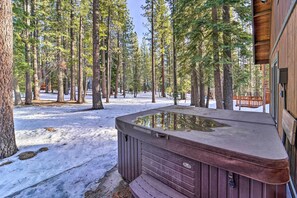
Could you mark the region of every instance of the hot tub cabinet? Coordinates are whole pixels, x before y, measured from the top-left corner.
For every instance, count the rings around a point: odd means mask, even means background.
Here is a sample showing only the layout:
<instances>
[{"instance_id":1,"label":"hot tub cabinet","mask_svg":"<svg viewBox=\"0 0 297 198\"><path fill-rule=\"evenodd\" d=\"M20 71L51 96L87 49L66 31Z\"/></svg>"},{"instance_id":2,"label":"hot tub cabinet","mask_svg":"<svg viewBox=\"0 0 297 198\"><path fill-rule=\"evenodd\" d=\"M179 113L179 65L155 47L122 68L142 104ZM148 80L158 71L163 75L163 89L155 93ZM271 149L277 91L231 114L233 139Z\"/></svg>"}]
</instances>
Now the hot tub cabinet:
<instances>
[{"instance_id":1,"label":"hot tub cabinet","mask_svg":"<svg viewBox=\"0 0 297 198\"><path fill-rule=\"evenodd\" d=\"M206 198L210 197L225 198L282 198L286 197L286 184L289 180L289 172L288 157L280 140L272 119L269 114L228 111L176 106L171 106L116 118L116 126L118 130L118 169L123 178L129 182L133 195L140 198L153 197L159 198L164 197L187 197L194 198L199 197Z\"/></svg>"}]
</instances>

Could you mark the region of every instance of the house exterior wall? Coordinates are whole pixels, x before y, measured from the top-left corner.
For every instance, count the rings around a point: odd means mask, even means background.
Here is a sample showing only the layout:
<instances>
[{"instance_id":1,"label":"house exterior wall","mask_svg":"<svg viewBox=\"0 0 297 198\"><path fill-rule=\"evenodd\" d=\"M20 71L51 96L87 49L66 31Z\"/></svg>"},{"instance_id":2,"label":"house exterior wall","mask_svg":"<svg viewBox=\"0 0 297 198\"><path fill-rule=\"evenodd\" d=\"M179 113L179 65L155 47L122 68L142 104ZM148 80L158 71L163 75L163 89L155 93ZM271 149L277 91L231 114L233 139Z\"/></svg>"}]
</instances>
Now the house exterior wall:
<instances>
[{"instance_id":1,"label":"house exterior wall","mask_svg":"<svg viewBox=\"0 0 297 198\"><path fill-rule=\"evenodd\" d=\"M277 59L277 64L278 68L288 68L288 83L286 88L287 92L286 103L287 101L287 110L297 119L297 5L297 0L274 0L272 5L271 30L271 40L270 45L271 47L270 64L272 68L271 71L271 80L273 73L273 68ZM290 166L290 175L292 180L296 190L297 188L297 149L296 145L291 145L287 139L285 145L287 151L289 156ZM278 111L277 124L280 137L284 136L283 135L282 122L282 112L284 108L284 98L278 94ZM278 85L278 93L282 90L282 86ZM271 113L275 105L271 105ZM273 84L270 86L273 87Z\"/></svg>"},{"instance_id":2,"label":"house exterior wall","mask_svg":"<svg viewBox=\"0 0 297 198\"><path fill-rule=\"evenodd\" d=\"M273 67L276 59L278 59L278 68L288 68L288 74L287 97L287 109L293 116L297 118L297 13L296 0L274 0L272 5L271 32L271 46L270 65ZM284 99L279 96L278 101L279 106L278 111L278 129L281 136L282 136L282 128L281 124L282 117L282 113L284 106ZM283 89L279 85L278 90L278 94Z\"/></svg>"}]
</instances>

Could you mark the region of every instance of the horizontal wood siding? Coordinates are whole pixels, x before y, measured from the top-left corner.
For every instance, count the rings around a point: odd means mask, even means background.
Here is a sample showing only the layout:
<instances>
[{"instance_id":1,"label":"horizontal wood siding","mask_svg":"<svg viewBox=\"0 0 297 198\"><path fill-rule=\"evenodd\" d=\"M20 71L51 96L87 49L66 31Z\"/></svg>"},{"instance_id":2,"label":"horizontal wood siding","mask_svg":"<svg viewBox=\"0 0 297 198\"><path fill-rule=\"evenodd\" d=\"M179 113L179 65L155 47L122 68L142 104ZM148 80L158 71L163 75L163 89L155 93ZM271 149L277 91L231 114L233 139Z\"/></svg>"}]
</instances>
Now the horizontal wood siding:
<instances>
[{"instance_id":1,"label":"horizontal wood siding","mask_svg":"<svg viewBox=\"0 0 297 198\"><path fill-rule=\"evenodd\" d=\"M179 192L191 198L259 198L285 198L286 192L285 185L278 186L265 184L240 175L234 174L235 184L235 188L230 187L228 183L228 171L189 159L179 155L164 150L142 142L142 172L147 174L153 177ZM183 166L183 162L189 164L192 168L187 168Z\"/></svg>"}]
</instances>

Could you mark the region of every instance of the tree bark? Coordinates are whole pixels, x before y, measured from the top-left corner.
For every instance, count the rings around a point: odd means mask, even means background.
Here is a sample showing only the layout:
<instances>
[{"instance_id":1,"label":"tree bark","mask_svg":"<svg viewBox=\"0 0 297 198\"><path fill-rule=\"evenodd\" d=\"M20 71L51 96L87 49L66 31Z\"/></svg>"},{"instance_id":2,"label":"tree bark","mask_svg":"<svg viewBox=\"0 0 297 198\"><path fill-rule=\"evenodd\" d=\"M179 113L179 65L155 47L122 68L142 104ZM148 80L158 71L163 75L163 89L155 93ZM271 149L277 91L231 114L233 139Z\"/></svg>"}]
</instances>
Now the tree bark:
<instances>
[{"instance_id":1,"label":"tree bark","mask_svg":"<svg viewBox=\"0 0 297 198\"><path fill-rule=\"evenodd\" d=\"M106 67L107 73L107 90L106 99L106 103L109 103L109 99L111 94L111 81L110 64L110 60L111 62L110 56L110 52L111 36L110 32L111 18L111 9L109 6L108 10L108 14L107 29L107 69Z\"/></svg>"},{"instance_id":2,"label":"tree bark","mask_svg":"<svg viewBox=\"0 0 297 198\"><path fill-rule=\"evenodd\" d=\"M114 98L117 98L118 94L119 84L119 77L121 65L121 59L120 44L120 34L118 31L117 36L117 46L119 51L118 52L118 62L116 70L115 88L115 91Z\"/></svg>"},{"instance_id":3,"label":"tree bark","mask_svg":"<svg viewBox=\"0 0 297 198\"><path fill-rule=\"evenodd\" d=\"M106 52L105 50L101 50L102 67L102 97L105 98L106 98L106 91L107 93L106 86ZM103 37L102 41L102 45L103 47L105 43L105 39Z\"/></svg>"},{"instance_id":4,"label":"tree bark","mask_svg":"<svg viewBox=\"0 0 297 198\"><path fill-rule=\"evenodd\" d=\"M162 91L162 97L166 97L165 88L165 64L164 57L164 53L162 53L161 56L162 71L162 89L161 87Z\"/></svg>"},{"instance_id":5,"label":"tree bark","mask_svg":"<svg viewBox=\"0 0 297 198\"><path fill-rule=\"evenodd\" d=\"M213 62L214 68L214 73L215 91L216 105L217 109L223 109L222 98L221 79L220 67L219 58L218 42L219 36L217 26L216 27L218 20L218 11L216 6L214 5L212 8L212 13L213 27L214 25L212 37L213 47L213 58L214 64Z\"/></svg>"},{"instance_id":6,"label":"tree bark","mask_svg":"<svg viewBox=\"0 0 297 198\"><path fill-rule=\"evenodd\" d=\"M152 58L151 56L152 60L152 67L151 65L152 69L152 103L155 103L156 102L155 95L155 65L154 48L154 1L152 0L151 3L151 48Z\"/></svg>"},{"instance_id":7,"label":"tree bark","mask_svg":"<svg viewBox=\"0 0 297 198\"><path fill-rule=\"evenodd\" d=\"M200 107L204 107L206 106L205 103L205 90L204 75L203 65L200 62L199 69L199 85L200 89L199 87L200 95L199 93L200 99Z\"/></svg>"},{"instance_id":8,"label":"tree bark","mask_svg":"<svg viewBox=\"0 0 297 198\"><path fill-rule=\"evenodd\" d=\"M100 62L99 55L100 51L99 40L99 26L100 22L99 19L100 15L99 6L99 0L93 0L93 74L92 91L92 95L93 109L103 109L103 106L101 98L100 85Z\"/></svg>"},{"instance_id":9,"label":"tree bark","mask_svg":"<svg viewBox=\"0 0 297 198\"><path fill-rule=\"evenodd\" d=\"M38 35L37 34L37 27L36 10L36 0L32 0L31 2L32 6L31 5L32 10L33 24L32 24L34 29L33 30L33 35L32 52L33 57L32 55L33 60L32 61L33 65L33 69L34 73L33 76L34 90L33 92L34 100L40 100L40 96L39 94L40 90L39 85L38 66L38 62L37 57L38 57L37 48Z\"/></svg>"},{"instance_id":10,"label":"tree bark","mask_svg":"<svg viewBox=\"0 0 297 198\"><path fill-rule=\"evenodd\" d=\"M13 100L12 96L13 94L12 90L13 84L13 69L12 65L13 61L13 32L12 13L12 9L11 0L2 0L0 3L0 66L0 103L0 110L1 114L0 119L0 159L8 157L16 153L17 149L15 138L14 128L13 111Z\"/></svg>"},{"instance_id":11,"label":"tree bark","mask_svg":"<svg viewBox=\"0 0 297 198\"><path fill-rule=\"evenodd\" d=\"M71 62L70 60L71 66L71 82L70 95L70 99L71 101L75 101L76 99L75 81L75 71L74 54L75 42L74 33L74 4L73 0L70 1L71 5L70 22L70 37L71 41L70 46L70 50ZM81 21L80 22L81 24Z\"/></svg>"},{"instance_id":12,"label":"tree bark","mask_svg":"<svg viewBox=\"0 0 297 198\"><path fill-rule=\"evenodd\" d=\"M194 82L193 86L194 90L193 89L194 96L194 100L193 98L194 105L195 107L199 107L200 105L200 100L199 102L200 97L199 95L199 91L198 76L197 71L194 67L194 69L192 69L193 75L193 84Z\"/></svg>"},{"instance_id":13,"label":"tree bark","mask_svg":"<svg viewBox=\"0 0 297 198\"><path fill-rule=\"evenodd\" d=\"M204 74L204 66L202 61L200 61L199 66L199 92L200 90L199 97L200 97L199 102L200 103L199 106L201 107L205 107L205 91ZM203 57L203 53L202 44L204 43L201 43L198 48L198 52L200 57Z\"/></svg>"},{"instance_id":14,"label":"tree bark","mask_svg":"<svg viewBox=\"0 0 297 198\"><path fill-rule=\"evenodd\" d=\"M57 55L58 73L58 93L57 102L64 102L64 89L63 84L64 70L62 60L62 54L60 48L59 50L61 43L61 37L58 33L57 38ZM60 23L61 19L61 0L57 0L56 6L57 16L57 20L58 24ZM58 26L57 31L60 32L60 27L59 28Z\"/></svg>"},{"instance_id":15,"label":"tree bark","mask_svg":"<svg viewBox=\"0 0 297 198\"><path fill-rule=\"evenodd\" d=\"M26 90L25 95L25 105L31 105L32 103L32 90L30 69L28 68L25 75L25 86ZM25 60L29 68L31 64L30 58L31 60L30 53L30 45L29 41L30 37L28 27L25 31ZM30 13L30 5L28 1L29 0L25 0L24 3L24 9L27 15L31 14ZM27 27L28 26L30 26L30 20L27 16L27 18L25 18Z\"/></svg>"},{"instance_id":16,"label":"tree bark","mask_svg":"<svg viewBox=\"0 0 297 198\"><path fill-rule=\"evenodd\" d=\"M206 108L209 108L210 92L210 83L208 83L207 90L207 97L206 104Z\"/></svg>"},{"instance_id":17,"label":"tree bark","mask_svg":"<svg viewBox=\"0 0 297 198\"><path fill-rule=\"evenodd\" d=\"M233 86L232 71L232 67L231 60L232 62L231 43L231 39L230 32L224 31L223 34L224 51L223 52L225 58L225 62L223 66L224 68L224 79L223 90L224 104L224 108L226 109L233 110ZM223 20L226 25L230 25L230 10L229 6L225 5L223 5Z\"/></svg>"},{"instance_id":18,"label":"tree bark","mask_svg":"<svg viewBox=\"0 0 297 198\"><path fill-rule=\"evenodd\" d=\"M126 64L124 61L123 66L123 95L125 99L126 96Z\"/></svg>"},{"instance_id":19,"label":"tree bark","mask_svg":"<svg viewBox=\"0 0 297 198\"><path fill-rule=\"evenodd\" d=\"M176 43L175 26L175 20L173 16L173 23L172 21L173 25L173 80L174 92L173 90L174 98L174 105L177 105L178 90L177 87L177 58L176 47ZM175 2L177 1L173 0L173 11L172 15L176 14L175 13Z\"/></svg>"},{"instance_id":20,"label":"tree bark","mask_svg":"<svg viewBox=\"0 0 297 198\"><path fill-rule=\"evenodd\" d=\"M82 18L80 15L79 30L79 42L78 59L79 59L78 66L78 103L80 103L80 104L84 102L83 95L83 68L82 51L83 47L82 44L83 40L82 42Z\"/></svg>"},{"instance_id":21,"label":"tree bark","mask_svg":"<svg viewBox=\"0 0 297 198\"><path fill-rule=\"evenodd\" d=\"M26 86L25 101L25 105L31 105L32 103L32 88L31 79L30 72L28 71L26 71Z\"/></svg>"},{"instance_id":22,"label":"tree bark","mask_svg":"<svg viewBox=\"0 0 297 198\"><path fill-rule=\"evenodd\" d=\"M22 104L21 93L20 94L20 89L19 85L18 80L17 78L14 78L13 81L14 97L15 98L14 102L14 105L17 106L21 104Z\"/></svg>"}]
</instances>

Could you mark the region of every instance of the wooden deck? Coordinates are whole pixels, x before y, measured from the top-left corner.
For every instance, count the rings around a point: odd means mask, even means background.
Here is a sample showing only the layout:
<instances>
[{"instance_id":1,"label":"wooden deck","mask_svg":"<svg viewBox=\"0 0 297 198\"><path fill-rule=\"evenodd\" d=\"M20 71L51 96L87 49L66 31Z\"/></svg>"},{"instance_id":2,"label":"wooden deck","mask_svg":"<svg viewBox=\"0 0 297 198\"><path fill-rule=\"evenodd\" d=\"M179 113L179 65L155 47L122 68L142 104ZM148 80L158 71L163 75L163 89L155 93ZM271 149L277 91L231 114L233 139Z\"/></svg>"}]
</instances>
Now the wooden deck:
<instances>
[{"instance_id":1,"label":"wooden deck","mask_svg":"<svg viewBox=\"0 0 297 198\"><path fill-rule=\"evenodd\" d=\"M257 108L261 106L263 106L263 97L259 96L234 96L233 99L234 100L236 101L236 106L246 107L251 108ZM266 96L266 104L270 104L270 95Z\"/></svg>"}]
</instances>

